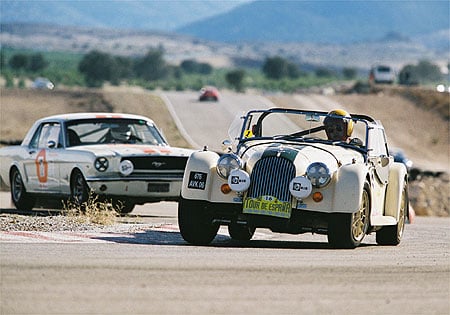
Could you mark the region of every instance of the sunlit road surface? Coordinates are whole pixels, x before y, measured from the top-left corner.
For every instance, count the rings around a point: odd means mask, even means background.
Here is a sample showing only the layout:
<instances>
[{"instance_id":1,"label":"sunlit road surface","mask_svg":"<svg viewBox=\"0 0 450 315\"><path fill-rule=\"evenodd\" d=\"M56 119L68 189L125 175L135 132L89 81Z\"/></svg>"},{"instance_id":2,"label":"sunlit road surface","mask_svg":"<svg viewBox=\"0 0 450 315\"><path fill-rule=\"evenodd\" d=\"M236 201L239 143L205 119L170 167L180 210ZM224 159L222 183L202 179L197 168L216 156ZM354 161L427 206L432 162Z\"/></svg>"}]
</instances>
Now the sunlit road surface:
<instances>
[{"instance_id":1,"label":"sunlit road surface","mask_svg":"<svg viewBox=\"0 0 450 315\"><path fill-rule=\"evenodd\" d=\"M172 114L179 129L195 149L202 149L205 145L212 150L221 151L221 142L228 138L228 130L236 116L253 109L261 109L275 107L269 100L259 95L245 94L238 94L225 91L222 93L218 102L202 102L198 101L198 93L194 92L165 92L161 95Z\"/></svg>"},{"instance_id":2,"label":"sunlit road surface","mask_svg":"<svg viewBox=\"0 0 450 315\"><path fill-rule=\"evenodd\" d=\"M36 238L19 235L16 239L5 237L5 231L0 232L1 314L243 314L352 314L356 313L381 314L448 314L450 290L450 218L418 217L415 224L407 225L404 237L399 247L376 246L374 235L367 236L361 247L354 250L333 250L328 247L325 236L308 234L298 235L275 234L267 230L258 230L253 240L247 243L234 242L229 238L226 228L222 228L212 245L203 247L191 246L182 239L177 226L177 204L173 202L137 206L131 216L121 219L119 225L140 225L147 228L127 233L122 230L105 232L51 233ZM15 212L8 206L4 207L8 194L4 192L0 194L2 202L2 213Z\"/></svg>"}]
</instances>

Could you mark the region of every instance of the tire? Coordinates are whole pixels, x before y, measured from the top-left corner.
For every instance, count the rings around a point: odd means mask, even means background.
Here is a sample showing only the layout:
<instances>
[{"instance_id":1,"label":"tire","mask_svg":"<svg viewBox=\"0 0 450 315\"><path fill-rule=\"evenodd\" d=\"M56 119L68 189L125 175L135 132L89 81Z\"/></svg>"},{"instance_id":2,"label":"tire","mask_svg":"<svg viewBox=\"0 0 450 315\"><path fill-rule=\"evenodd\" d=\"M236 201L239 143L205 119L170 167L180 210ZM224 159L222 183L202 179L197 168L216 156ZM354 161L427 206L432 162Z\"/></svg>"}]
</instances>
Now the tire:
<instances>
[{"instance_id":1,"label":"tire","mask_svg":"<svg viewBox=\"0 0 450 315\"><path fill-rule=\"evenodd\" d=\"M71 177L70 194L70 201L74 203L76 206L80 206L88 200L89 196L89 187L88 187L84 178L81 172L77 169L75 170L74 170Z\"/></svg>"},{"instance_id":2,"label":"tire","mask_svg":"<svg viewBox=\"0 0 450 315\"><path fill-rule=\"evenodd\" d=\"M377 244L382 245L391 245L395 246L399 244L403 235L405 224L406 219L409 211L409 207L407 186L405 185L402 192L401 203L400 207L399 220L396 225L382 227L379 231L376 232L376 240Z\"/></svg>"},{"instance_id":3,"label":"tire","mask_svg":"<svg viewBox=\"0 0 450 315\"><path fill-rule=\"evenodd\" d=\"M113 199L112 202L114 209L120 216L124 216L132 212L135 206L135 204L129 200L127 199L121 199L119 200Z\"/></svg>"},{"instance_id":4,"label":"tire","mask_svg":"<svg viewBox=\"0 0 450 315\"><path fill-rule=\"evenodd\" d=\"M213 223L206 207L206 203L198 200L189 200L180 198L178 205L178 221L181 235L185 241L195 245L208 245L216 237L219 227L219 225Z\"/></svg>"},{"instance_id":5,"label":"tire","mask_svg":"<svg viewBox=\"0 0 450 315\"><path fill-rule=\"evenodd\" d=\"M360 245L368 230L370 217L369 218L370 202L370 190L367 182L364 187L359 210L354 213L340 213L332 214L330 217L328 229L328 242L333 248L352 249Z\"/></svg>"},{"instance_id":6,"label":"tire","mask_svg":"<svg viewBox=\"0 0 450 315\"><path fill-rule=\"evenodd\" d=\"M23 182L22 177L18 169L14 167L11 171L10 177L11 197L16 209L26 211L32 210L35 204L36 198L32 196L27 192Z\"/></svg>"},{"instance_id":7,"label":"tire","mask_svg":"<svg viewBox=\"0 0 450 315\"><path fill-rule=\"evenodd\" d=\"M249 241L253 237L255 230L255 228L244 225L234 224L229 224L228 229L230 236L233 240L244 241Z\"/></svg>"}]
</instances>

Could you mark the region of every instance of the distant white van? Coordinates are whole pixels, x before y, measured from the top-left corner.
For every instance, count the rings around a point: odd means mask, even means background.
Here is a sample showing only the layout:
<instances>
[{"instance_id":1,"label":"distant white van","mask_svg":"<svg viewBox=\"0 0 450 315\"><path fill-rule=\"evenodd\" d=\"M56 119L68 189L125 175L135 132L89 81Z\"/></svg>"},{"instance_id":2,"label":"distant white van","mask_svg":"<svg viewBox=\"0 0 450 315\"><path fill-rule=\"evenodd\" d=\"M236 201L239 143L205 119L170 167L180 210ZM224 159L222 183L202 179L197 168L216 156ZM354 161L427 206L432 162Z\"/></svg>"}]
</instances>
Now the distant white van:
<instances>
[{"instance_id":1,"label":"distant white van","mask_svg":"<svg viewBox=\"0 0 450 315\"><path fill-rule=\"evenodd\" d=\"M396 76L395 72L390 66L382 65L376 65L371 68L369 76L369 81L372 82L377 83L392 84L395 82Z\"/></svg>"}]
</instances>

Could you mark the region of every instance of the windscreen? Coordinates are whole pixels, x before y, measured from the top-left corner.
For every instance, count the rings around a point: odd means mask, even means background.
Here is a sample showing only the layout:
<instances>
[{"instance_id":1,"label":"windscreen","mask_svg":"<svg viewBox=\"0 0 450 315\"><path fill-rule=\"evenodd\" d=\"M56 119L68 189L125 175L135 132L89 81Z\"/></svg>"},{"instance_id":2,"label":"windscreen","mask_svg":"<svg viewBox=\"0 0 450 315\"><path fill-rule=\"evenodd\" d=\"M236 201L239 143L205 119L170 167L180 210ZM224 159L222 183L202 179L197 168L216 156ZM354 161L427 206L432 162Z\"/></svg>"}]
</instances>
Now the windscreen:
<instances>
[{"instance_id":1,"label":"windscreen","mask_svg":"<svg viewBox=\"0 0 450 315\"><path fill-rule=\"evenodd\" d=\"M144 120L130 119L87 119L68 122L66 128L67 137L69 146L97 144L113 144L118 143L160 145L167 145L167 143L154 125Z\"/></svg>"}]
</instances>

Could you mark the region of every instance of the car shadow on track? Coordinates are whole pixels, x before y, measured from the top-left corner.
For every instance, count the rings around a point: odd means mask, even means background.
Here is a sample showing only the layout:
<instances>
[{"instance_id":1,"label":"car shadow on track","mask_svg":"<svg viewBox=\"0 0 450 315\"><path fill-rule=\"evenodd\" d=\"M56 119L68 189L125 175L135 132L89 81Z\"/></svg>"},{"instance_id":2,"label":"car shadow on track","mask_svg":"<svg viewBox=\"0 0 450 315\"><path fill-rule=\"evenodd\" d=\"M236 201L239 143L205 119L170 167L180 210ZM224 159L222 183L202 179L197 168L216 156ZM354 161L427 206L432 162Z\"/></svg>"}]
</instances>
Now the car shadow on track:
<instances>
[{"instance_id":1,"label":"car shadow on track","mask_svg":"<svg viewBox=\"0 0 450 315\"><path fill-rule=\"evenodd\" d=\"M319 241L318 242L306 241L278 240L261 240L239 241L231 239L228 235L218 234L211 244L200 247L221 248L256 248L291 249L313 249L328 250L332 249L328 243ZM94 238L96 239L111 242L126 244L153 245L161 245L196 247L196 245L191 245L184 240L179 232L173 231L162 231L149 230L141 232L132 233L125 235L106 235ZM362 244L359 248L374 245L368 244Z\"/></svg>"}]
</instances>

